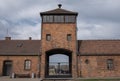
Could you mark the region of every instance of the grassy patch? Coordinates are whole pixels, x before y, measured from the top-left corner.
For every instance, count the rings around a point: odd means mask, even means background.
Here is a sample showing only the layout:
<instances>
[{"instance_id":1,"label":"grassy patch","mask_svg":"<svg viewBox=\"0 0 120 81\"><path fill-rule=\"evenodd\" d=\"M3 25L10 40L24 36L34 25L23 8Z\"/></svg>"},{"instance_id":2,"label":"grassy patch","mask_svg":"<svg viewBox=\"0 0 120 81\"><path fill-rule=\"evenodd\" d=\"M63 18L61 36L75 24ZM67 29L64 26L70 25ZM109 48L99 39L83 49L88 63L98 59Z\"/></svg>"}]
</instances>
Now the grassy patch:
<instances>
[{"instance_id":1,"label":"grassy patch","mask_svg":"<svg viewBox=\"0 0 120 81\"><path fill-rule=\"evenodd\" d=\"M120 81L120 79L78 79L80 80L76 80L79 81Z\"/></svg>"}]
</instances>

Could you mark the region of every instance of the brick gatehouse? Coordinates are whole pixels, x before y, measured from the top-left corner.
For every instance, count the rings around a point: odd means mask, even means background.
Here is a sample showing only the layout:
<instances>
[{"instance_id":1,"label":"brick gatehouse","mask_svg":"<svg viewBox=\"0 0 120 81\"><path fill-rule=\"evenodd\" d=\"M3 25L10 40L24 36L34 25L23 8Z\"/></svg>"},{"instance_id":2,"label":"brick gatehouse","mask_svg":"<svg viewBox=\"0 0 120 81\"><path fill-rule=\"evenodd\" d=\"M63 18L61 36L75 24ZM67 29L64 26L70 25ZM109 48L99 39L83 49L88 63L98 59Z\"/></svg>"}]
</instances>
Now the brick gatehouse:
<instances>
[{"instance_id":1,"label":"brick gatehouse","mask_svg":"<svg viewBox=\"0 0 120 81\"><path fill-rule=\"evenodd\" d=\"M26 77L30 76L31 77L33 73L36 77L47 78L60 78L64 77L68 78L89 77L120 77L120 40L77 40L77 17L78 13L76 12L69 11L61 8L60 4L57 9L52 10L44 12L41 12L40 15L42 19L41 24L41 40L32 40L31 36L28 40L12 40L11 37L6 37L5 40L0 40L0 76L10 76L14 73L17 77Z\"/></svg>"}]
</instances>

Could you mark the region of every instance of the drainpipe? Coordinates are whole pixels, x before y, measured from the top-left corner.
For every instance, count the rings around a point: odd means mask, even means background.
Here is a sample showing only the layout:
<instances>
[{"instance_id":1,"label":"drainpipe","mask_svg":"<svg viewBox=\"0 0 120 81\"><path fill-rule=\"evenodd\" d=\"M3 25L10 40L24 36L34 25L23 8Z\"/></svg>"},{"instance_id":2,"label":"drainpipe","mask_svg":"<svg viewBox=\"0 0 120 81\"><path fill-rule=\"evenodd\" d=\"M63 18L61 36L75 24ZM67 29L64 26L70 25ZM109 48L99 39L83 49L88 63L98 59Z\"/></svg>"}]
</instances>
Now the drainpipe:
<instances>
[{"instance_id":1,"label":"drainpipe","mask_svg":"<svg viewBox=\"0 0 120 81\"><path fill-rule=\"evenodd\" d=\"M82 77L82 73L81 75L82 71L82 67L81 64L82 62L80 54L79 53L80 65L80 77Z\"/></svg>"},{"instance_id":2,"label":"drainpipe","mask_svg":"<svg viewBox=\"0 0 120 81\"><path fill-rule=\"evenodd\" d=\"M40 60L41 62L40 52L38 52L38 76L36 77L40 78Z\"/></svg>"}]
</instances>

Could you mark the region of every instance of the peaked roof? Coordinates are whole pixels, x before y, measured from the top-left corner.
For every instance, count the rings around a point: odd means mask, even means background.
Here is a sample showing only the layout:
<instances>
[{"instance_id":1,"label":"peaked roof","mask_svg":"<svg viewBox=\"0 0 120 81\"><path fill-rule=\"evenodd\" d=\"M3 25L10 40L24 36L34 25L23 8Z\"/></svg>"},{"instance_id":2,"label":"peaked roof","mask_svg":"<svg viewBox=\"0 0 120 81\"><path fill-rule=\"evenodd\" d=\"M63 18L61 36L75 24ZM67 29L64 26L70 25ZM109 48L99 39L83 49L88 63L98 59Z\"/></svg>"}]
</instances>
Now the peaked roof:
<instances>
[{"instance_id":1,"label":"peaked roof","mask_svg":"<svg viewBox=\"0 0 120 81\"><path fill-rule=\"evenodd\" d=\"M67 15L77 15L79 13L70 11L63 9L62 10L60 6L59 8L48 11L44 12L41 12L40 15L62 15L60 14Z\"/></svg>"},{"instance_id":2,"label":"peaked roof","mask_svg":"<svg viewBox=\"0 0 120 81\"><path fill-rule=\"evenodd\" d=\"M120 56L120 40L79 40L78 42L79 50L78 50L80 55L118 55L119 54Z\"/></svg>"},{"instance_id":3,"label":"peaked roof","mask_svg":"<svg viewBox=\"0 0 120 81\"><path fill-rule=\"evenodd\" d=\"M40 40L0 40L0 55L38 55L38 54L40 51Z\"/></svg>"}]
</instances>

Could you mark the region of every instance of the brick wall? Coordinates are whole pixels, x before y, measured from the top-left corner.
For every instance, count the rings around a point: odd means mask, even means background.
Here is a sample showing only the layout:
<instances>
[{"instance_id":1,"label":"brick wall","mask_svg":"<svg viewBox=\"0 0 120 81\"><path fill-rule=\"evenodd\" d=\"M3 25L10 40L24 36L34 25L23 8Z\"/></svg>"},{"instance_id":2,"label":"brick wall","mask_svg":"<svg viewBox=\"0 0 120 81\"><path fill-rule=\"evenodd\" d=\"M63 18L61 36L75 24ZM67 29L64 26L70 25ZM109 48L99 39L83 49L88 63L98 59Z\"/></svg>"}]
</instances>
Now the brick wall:
<instances>
[{"instance_id":1,"label":"brick wall","mask_svg":"<svg viewBox=\"0 0 120 81\"><path fill-rule=\"evenodd\" d=\"M31 73L29 74L34 73L38 73L38 56L0 56L0 77L2 74L3 66L3 62L6 60L11 60L13 63L13 68L12 66L13 70L12 72L20 74L21 73ZM31 60L31 69L29 70L24 70L24 61L27 59Z\"/></svg>"},{"instance_id":2,"label":"brick wall","mask_svg":"<svg viewBox=\"0 0 120 81\"><path fill-rule=\"evenodd\" d=\"M59 48L67 49L72 51L72 73L73 77L76 77L77 73L76 75L76 24L61 24L63 23L59 24L55 24L55 23L53 24L42 24L42 35L41 42L42 46L41 44L42 48L42 59L41 57L42 61L41 59L42 65L41 70L41 74L44 79L45 75L44 77L45 73L45 61L46 57L44 56L46 55L45 52L52 49ZM46 34L51 34L51 41L46 41ZM72 38L71 41L67 41L67 34L71 34Z\"/></svg>"},{"instance_id":3,"label":"brick wall","mask_svg":"<svg viewBox=\"0 0 120 81\"><path fill-rule=\"evenodd\" d=\"M119 70L120 66L120 58L119 60L120 56L79 56L78 59L79 59L78 63L79 61L78 66L79 66L78 69L79 67L79 71L78 74L80 78L80 69L81 71L81 77L120 77L120 68ZM113 59L114 61L114 69L112 70L108 70L107 67L107 59ZM86 61L87 58L89 61L89 62L87 65L85 61Z\"/></svg>"}]
</instances>

